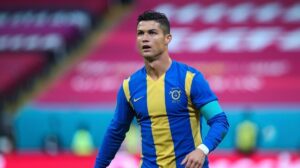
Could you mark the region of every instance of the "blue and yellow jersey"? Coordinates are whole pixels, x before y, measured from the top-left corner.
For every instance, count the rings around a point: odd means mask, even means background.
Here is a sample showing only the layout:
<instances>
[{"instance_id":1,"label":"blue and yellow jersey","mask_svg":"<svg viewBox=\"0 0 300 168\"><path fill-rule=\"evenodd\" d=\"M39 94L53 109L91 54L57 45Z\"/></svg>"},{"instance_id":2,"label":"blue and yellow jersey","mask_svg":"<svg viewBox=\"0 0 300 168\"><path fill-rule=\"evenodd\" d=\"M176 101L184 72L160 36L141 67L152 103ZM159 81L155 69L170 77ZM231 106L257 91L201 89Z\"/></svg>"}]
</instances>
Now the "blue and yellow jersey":
<instances>
[{"instance_id":1,"label":"blue and yellow jersey","mask_svg":"<svg viewBox=\"0 0 300 168\"><path fill-rule=\"evenodd\" d=\"M133 116L135 116L141 128L142 144L142 160L141 167L182 167L181 162L187 154L194 150L199 145L202 143L201 125L202 117L199 113L199 109L206 104L217 99L215 95L211 90L207 82L201 73L195 69L179 62L173 61L169 69L159 79L154 81L148 76L144 67L136 72L124 81L118 95L118 103L114 121L125 124L131 121ZM207 158L205 164L207 166Z\"/></svg>"}]
</instances>

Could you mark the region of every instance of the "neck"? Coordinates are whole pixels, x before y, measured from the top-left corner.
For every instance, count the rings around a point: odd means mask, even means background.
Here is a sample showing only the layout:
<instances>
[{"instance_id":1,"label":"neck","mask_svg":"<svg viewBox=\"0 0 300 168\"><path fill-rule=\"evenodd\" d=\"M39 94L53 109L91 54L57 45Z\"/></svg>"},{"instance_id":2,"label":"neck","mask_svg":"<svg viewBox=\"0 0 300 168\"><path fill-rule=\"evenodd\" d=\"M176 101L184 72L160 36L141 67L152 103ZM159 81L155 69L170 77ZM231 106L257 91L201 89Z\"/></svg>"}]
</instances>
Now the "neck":
<instances>
[{"instance_id":1,"label":"neck","mask_svg":"<svg viewBox=\"0 0 300 168\"><path fill-rule=\"evenodd\" d=\"M162 56L158 59L150 61L145 59L145 66L148 76L149 76L154 80L158 79L161 76L167 71L170 66L172 62L172 61L168 54L164 55L166 56Z\"/></svg>"}]
</instances>

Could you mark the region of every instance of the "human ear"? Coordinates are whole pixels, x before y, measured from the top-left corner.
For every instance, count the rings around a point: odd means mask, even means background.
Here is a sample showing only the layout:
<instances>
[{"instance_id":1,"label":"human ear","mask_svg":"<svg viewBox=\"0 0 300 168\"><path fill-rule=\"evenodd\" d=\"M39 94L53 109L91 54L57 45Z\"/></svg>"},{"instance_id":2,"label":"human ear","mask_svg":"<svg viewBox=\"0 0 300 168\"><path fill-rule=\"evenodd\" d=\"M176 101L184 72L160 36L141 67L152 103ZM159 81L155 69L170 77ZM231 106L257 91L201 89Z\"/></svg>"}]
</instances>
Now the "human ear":
<instances>
[{"instance_id":1,"label":"human ear","mask_svg":"<svg viewBox=\"0 0 300 168\"><path fill-rule=\"evenodd\" d=\"M172 35L171 34L167 34L166 36L165 34L165 44L167 45L171 42L172 38Z\"/></svg>"}]
</instances>

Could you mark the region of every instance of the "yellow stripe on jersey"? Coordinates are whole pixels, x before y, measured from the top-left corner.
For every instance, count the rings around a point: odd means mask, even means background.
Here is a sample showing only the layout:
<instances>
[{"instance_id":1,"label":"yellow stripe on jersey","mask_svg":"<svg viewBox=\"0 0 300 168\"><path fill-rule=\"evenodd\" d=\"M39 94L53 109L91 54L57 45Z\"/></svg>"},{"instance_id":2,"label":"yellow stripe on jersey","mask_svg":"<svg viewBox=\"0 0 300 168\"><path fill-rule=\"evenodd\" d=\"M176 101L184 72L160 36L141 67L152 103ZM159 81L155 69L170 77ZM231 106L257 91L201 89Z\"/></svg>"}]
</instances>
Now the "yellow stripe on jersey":
<instances>
[{"instance_id":1,"label":"yellow stripe on jersey","mask_svg":"<svg viewBox=\"0 0 300 168\"><path fill-rule=\"evenodd\" d=\"M192 81L195 75L194 73L187 71L186 75L185 84L185 91L187 95L188 99L188 107L187 107L189 111L190 118L190 122L193 136L194 140L195 147L199 146L202 141L200 134L200 128L199 123L200 125L199 118L199 110L195 109L195 108L192 103L190 95L191 91Z\"/></svg>"},{"instance_id":2,"label":"yellow stripe on jersey","mask_svg":"<svg viewBox=\"0 0 300 168\"><path fill-rule=\"evenodd\" d=\"M130 101L130 97L131 97L130 93L129 86L130 77L126 79L123 81L123 89L127 100L130 104L132 107L133 107Z\"/></svg>"},{"instance_id":3,"label":"yellow stripe on jersey","mask_svg":"<svg viewBox=\"0 0 300 168\"><path fill-rule=\"evenodd\" d=\"M147 75L147 97L148 113L150 117L152 133L157 157L157 163L159 167L176 167L175 154L174 150L174 146L167 114L165 102L165 88L164 84L165 74L158 79L159 80L154 81L149 77Z\"/></svg>"}]
</instances>

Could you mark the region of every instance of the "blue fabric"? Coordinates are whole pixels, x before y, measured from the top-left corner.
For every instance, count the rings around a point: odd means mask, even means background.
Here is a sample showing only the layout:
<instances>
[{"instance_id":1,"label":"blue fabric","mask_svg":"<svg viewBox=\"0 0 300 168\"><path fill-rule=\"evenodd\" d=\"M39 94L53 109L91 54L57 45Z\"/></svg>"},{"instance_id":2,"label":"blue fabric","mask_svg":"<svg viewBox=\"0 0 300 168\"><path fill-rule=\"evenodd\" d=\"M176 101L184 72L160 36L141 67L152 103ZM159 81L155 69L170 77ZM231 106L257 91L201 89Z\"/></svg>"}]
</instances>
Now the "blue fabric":
<instances>
[{"instance_id":1,"label":"blue fabric","mask_svg":"<svg viewBox=\"0 0 300 168\"><path fill-rule=\"evenodd\" d=\"M191 97L192 101L196 108L197 109L199 109L204 105L210 102L217 100L217 98L215 94L213 93L203 75L195 69L191 68L192 72L193 70L195 74L195 76L192 83L191 93Z\"/></svg>"},{"instance_id":2,"label":"blue fabric","mask_svg":"<svg viewBox=\"0 0 300 168\"><path fill-rule=\"evenodd\" d=\"M222 140L225 136L227 133L229 128L229 124L226 116L224 112L223 112L216 115L207 121L207 123L210 127L210 128L203 142L208 148L210 152L214 150Z\"/></svg>"}]
</instances>

